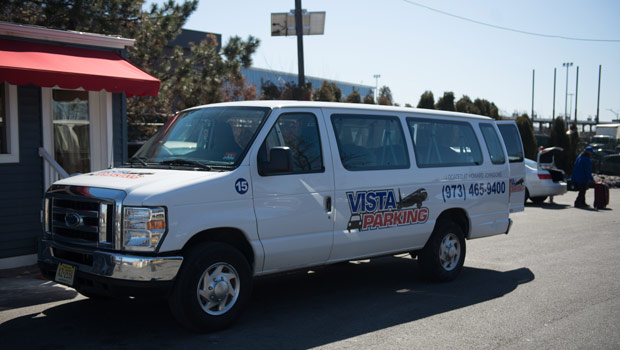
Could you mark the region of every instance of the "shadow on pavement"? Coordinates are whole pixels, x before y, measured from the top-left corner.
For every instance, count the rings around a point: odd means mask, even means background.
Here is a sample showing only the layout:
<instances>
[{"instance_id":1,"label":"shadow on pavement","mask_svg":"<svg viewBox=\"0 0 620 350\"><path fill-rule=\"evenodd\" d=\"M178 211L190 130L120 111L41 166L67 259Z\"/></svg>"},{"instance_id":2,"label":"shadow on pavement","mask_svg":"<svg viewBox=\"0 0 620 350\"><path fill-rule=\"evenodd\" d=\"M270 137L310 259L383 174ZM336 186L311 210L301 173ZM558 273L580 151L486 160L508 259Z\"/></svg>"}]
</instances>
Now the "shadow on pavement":
<instances>
[{"instance_id":1,"label":"shadow on pavement","mask_svg":"<svg viewBox=\"0 0 620 350\"><path fill-rule=\"evenodd\" d=\"M525 206L526 207L536 207L544 209L555 210L569 209L572 206L564 204L560 204L553 202L549 202L535 203L527 202Z\"/></svg>"},{"instance_id":2,"label":"shadow on pavement","mask_svg":"<svg viewBox=\"0 0 620 350\"><path fill-rule=\"evenodd\" d=\"M213 347L230 349L239 348L250 349L275 348L300 349L319 346L499 298L515 290L519 285L533 281L535 277L530 269L524 268L504 272L466 267L456 281L442 284L429 283L422 280L415 260L395 257L387 257L356 263L344 263L311 272L300 272L256 279L250 307L233 328L216 333L202 335L189 332L182 328L174 321L165 301L130 299L103 301L83 299L50 308L39 314L32 314L9 320L0 326L4 346L11 348L27 341L29 348L77 348L113 346L117 348L166 348Z\"/></svg>"},{"instance_id":3,"label":"shadow on pavement","mask_svg":"<svg viewBox=\"0 0 620 350\"><path fill-rule=\"evenodd\" d=\"M30 274L11 277L4 277L0 278L0 312L7 310L58 301L67 300L75 298L78 294L75 290L66 288L44 279L37 277L37 274Z\"/></svg>"}]
</instances>

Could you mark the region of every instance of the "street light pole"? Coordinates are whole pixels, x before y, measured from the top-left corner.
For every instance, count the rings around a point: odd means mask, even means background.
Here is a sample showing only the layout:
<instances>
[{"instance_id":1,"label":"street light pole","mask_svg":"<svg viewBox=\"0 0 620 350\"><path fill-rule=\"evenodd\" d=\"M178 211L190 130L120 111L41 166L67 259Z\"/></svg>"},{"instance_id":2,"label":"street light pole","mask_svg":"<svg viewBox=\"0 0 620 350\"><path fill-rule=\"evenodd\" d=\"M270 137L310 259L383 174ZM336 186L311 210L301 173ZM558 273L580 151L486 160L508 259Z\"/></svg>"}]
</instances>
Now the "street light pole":
<instances>
[{"instance_id":1,"label":"street light pole","mask_svg":"<svg viewBox=\"0 0 620 350\"><path fill-rule=\"evenodd\" d=\"M573 93L569 93L568 96L570 96L570 106L568 114L569 113L572 108L573 97L574 95ZM565 118L567 125L568 127L568 123L570 122L570 115L567 115Z\"/></svg>"},{"instance_id":2,"label":"street light pole","mask_svg":"<svg viewBox=\"0 0 620 350\"><path fill-rule=\"evenodd\" d=\"M576 69L576 81L575 100L575 110L574 121L576 124L577 120L577 111L578 97L578 90L579 72L579 66L577 66Z\"/></svg>"},{"instance_id":3,"label":"street light pole","mask_svg":"<svg viewBox=\"0 0 620 350\"><path fill-rule=\"evenodd\" d=\"M378 74L373 75L373 76L376 80L375 97L375 103L378 103L378 80L381 76Z\"/></svg>"},{"instance_id":4,"label":"street light pole","mask_svg":"<svg viewBox=\"0 0 620 350\"><path fill-rule=\"evenodd\" d=\"M553 101L553 107L552 118L552 122L555 118L555 114L556 100L556 68L554 68L554 76Z\"/></svg>"},{"instance_id":5,"label":"street light pole","mask_svg":"<svg viewBox=\"0 0 620 350\"><path fill-rule=\"evenodd\" d=\"M571 62L562 63L563 67L566 67L566 79L565 98L565 109L564 118L566 121L568 111L567 107L568 99L568 75L569 67L573 65L573 63Z\"/></svg>"},{"instance_id":6,"label":"street light pole","mask_svg":"<svg viewBox=\"0 0 620 350\"><path fill-rule=\"evenodd\" d=\"M303 28L302 11L301 0L295 0L295 20L298 51L298 83L299 87L305 86L305 75L304 64L303 41Z\"/></svg>"},{"instance_id":7,"label":"street light pole","mask_svg":"<svg viewBox=\"0 0 620 350\"><path fill-rule=\"evenodd\" d=\"M607 109L607 110L612 112L616 117L616 121L620 121L620 112L616 112L615 110L611 109ZM598 120L596 121L597 123L598 125Z\"/></svg>"}]
</instances>

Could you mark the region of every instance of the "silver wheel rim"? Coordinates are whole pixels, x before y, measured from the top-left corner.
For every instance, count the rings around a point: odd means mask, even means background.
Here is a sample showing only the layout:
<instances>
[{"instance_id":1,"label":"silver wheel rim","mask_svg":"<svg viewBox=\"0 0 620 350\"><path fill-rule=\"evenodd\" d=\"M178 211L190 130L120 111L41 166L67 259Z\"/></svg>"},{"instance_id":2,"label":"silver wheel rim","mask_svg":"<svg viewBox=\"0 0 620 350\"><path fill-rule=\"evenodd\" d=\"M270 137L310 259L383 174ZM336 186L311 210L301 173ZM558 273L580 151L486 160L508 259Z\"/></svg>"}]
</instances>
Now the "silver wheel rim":
<instances>
[{"instance_id":1,"label":"silver wheel rim","mask_svg":"<svg viewBox=\"0 0 620 350\"><path fill-rule=\"evenodd\" d=\"M214 315L221 315L227 312L234 306L240 291L240 278L233 266L227 263L219 262L208 267L203 273L198 283L197 294L198 301L202 308L207 314Z\"/></svg>"},{"instance_id":2,"label":"silver wheel rim","mask_svg":"<svg viewBox=\"0 0 620 350\"><path fill-rule=\"evenodd\" d=\"M442 241L440 245L439 257L441 265L446 271L450 271L456 268L459 262L461 253L461 246L460 241L456 235L451 232L443 237Z\"/></svg>"}]
</instances>

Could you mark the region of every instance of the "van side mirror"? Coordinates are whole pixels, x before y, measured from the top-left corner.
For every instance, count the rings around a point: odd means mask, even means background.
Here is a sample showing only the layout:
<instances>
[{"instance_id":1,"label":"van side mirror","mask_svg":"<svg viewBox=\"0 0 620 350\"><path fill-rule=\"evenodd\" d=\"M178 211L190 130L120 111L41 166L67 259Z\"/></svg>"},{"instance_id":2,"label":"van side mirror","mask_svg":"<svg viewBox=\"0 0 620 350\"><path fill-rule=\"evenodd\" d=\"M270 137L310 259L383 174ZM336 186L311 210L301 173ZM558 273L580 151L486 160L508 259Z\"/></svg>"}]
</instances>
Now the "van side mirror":
<instances>
[{"instance_id":1,"label":"van side mirror","mask_svg":"<svg viewBox=\"0 0 620 350\"><path fill-rule=\"evenodd\" d=\"M279 146L281 147L274 147L270 150L269 155L269 161L261 164L259 164L259 174L264 176L271 175L285 174L289 174L293 173L293 164L292 153L289 147Z\"/></svg>"}]
</instances>

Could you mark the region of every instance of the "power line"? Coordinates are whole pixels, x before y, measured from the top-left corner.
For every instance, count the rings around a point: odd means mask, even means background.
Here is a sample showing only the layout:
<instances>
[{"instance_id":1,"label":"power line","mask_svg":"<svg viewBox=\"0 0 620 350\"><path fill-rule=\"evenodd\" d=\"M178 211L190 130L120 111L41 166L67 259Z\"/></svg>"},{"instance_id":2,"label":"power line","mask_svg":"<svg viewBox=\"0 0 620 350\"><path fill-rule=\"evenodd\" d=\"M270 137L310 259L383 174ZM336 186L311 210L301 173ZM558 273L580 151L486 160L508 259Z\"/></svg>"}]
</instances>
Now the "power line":
<instances>
[{"instance_id":1,"label":"power line","mask_svg":"<svg viewBox=\"0 0 620 350\"><path fill-rule=\"evenodd\" d=\"M602 39L580 38L558 35L544 34L525 31L517 29L500 26L475 20L450 13L440 10L421 4L408 0L402 0L402 1L411 5L417 6L448 16L469 22L493 28L508 31L529 35L550 38L569 40L575 41L598 42L620 42L620 39Z\"/></svg>"}]
</instances>

